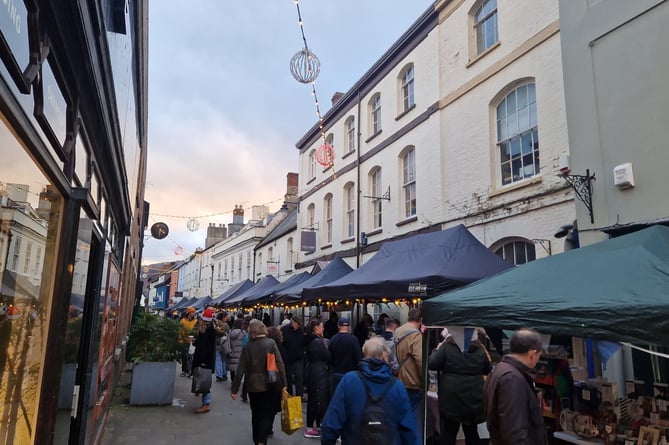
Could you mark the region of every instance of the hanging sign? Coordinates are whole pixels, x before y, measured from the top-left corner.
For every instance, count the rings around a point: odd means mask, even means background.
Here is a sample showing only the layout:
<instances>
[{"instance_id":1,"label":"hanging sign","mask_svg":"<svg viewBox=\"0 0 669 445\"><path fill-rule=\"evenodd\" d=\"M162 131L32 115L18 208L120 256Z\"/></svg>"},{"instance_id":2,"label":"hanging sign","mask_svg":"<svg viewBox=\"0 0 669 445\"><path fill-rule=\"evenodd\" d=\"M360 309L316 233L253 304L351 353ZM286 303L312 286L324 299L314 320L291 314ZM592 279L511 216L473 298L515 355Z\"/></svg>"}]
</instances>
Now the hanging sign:
<instances>
[{"instance_id":1,"label":"hanging sign","mask_svg":"<svg viewBox=\"0 0 669 445\"><path fill-rule=\"evenodd\" d=\"M300 250L303 252L308 252L310 253L315 251L316 247L316 231L301 231L301 246Z\"/></svg>"}]
</instances>

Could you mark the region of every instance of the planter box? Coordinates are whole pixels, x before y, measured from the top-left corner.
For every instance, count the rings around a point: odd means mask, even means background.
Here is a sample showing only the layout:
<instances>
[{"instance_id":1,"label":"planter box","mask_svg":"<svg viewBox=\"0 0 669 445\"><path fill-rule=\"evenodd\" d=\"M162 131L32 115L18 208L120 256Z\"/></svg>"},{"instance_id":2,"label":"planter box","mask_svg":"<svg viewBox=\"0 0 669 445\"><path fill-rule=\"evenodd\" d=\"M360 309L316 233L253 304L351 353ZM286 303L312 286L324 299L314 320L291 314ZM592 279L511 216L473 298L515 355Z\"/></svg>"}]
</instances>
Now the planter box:
<instances>
[{"instance_id":1,"label":"planter box","mask_svg":"<svg viewBox=\"0 0 669 445\"><path fill-rule=\"evenodd\" d=\"M130 399L130 405L163 405L167 404L171 405L173 401L174 387L176 375L176 362L141 362L134 364L132 373Z\"/></svg>"}]
</instances>

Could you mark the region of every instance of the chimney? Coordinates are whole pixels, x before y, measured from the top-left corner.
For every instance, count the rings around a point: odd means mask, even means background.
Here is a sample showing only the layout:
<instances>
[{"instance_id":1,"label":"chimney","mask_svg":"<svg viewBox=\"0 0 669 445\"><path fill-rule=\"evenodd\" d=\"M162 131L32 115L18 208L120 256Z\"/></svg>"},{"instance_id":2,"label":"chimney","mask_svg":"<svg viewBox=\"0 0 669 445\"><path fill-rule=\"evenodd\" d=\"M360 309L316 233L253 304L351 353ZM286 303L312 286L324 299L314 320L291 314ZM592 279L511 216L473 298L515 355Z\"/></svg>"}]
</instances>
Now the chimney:
<instances>
[{"instance_id":1,"label":"chimney","mask_svg":"<svg viewBox=\"0 0 669 445\"><path fill-rule=\"evenodd\" d=\"M298 173L290 172L287 174L286 193L284 199L284 207L289 209L293 209L297 207L298 195Z\"/></svg>"},{"instance_id":2,"label":"chimney","mask_svg":"<svg viewBox=\"0 0 669 445\"><path fill-rule=\"evenodd\" d=\"M235 205L235 209L233 211L233 222L228 225L227 236L231 236L235 233L239 232L244 226L244 210L242 205Z\"/></svg>"},{"instance_id":3,"label":"chimney","mask_svg":"<svg viewBox=\"0 0 669 445\"><path fill-rule=\"evenodd\" d=\"M344 93L340 92L335 92L332 97L331 100L332 106L334 106L344 95Z\"/></svg>"},{"instance_id":4,"label":"chimney","mask_svg":"<svg viewBox=\"0 0 669 445\"><path fill-rule=\"evenodd\" d=\"M221 224L217 227L215 223L210 223L207 228L207 232L205 242L205 248L208 248L221 241L227 238L227 229L225 225Z\"/></svg>"}]
</instances>

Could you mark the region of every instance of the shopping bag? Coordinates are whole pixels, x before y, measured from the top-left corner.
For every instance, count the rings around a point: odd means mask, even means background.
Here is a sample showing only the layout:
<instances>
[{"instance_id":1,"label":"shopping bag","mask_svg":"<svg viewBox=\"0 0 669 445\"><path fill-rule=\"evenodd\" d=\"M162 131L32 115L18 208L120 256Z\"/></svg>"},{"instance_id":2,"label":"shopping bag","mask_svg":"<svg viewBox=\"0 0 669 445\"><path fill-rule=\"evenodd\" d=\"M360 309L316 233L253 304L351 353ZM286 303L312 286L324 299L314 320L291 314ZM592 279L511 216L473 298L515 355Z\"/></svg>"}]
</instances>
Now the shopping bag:
<instances>
[{"instance_id":1,"label":"shopping bag","mask_svg":"<svg viewBox=\"0 0 669 445\"><path fill-rule=\"evenodd\" d=\"M289 435L302 428L304 425L302 410L302 401L300 396L290 396L286 390L282 390L281 413L281 427L283 432Z\"/></svg>"},{"instance_id":2,"label":"shopping bag","mask_svg":"<svg viewBox=\"0 0 669 445\"><path fill-rule=\"evenodd\" d=\"M279 379L279 371L278 367L276 363L276 358L274 352L267 352L266 357L266 364L268 376L267 377L267 382L271 384L277 383Z\"/></svg>"},{"instance_id":3,"label":"shopping bag","mask_svg":"<svg viewBox=\"0 0 669 445\"><path fill-rule=\"evenodd\" d=\"M192 376L192 384L191 391L196 394L205 394L210 392L212 381L212 370L207 368L197 367L193 367Z\"/></svg>"}]
</instances>

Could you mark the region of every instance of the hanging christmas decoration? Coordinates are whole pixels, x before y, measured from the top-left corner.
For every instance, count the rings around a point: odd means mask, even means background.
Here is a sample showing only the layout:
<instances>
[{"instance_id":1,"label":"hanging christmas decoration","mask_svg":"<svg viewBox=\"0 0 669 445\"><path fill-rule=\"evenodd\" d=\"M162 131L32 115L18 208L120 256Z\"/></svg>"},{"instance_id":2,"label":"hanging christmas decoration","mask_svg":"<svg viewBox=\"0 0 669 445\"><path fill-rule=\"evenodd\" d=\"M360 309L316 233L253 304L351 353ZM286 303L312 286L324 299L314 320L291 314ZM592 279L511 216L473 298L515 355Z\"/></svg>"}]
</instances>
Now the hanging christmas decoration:
<instances>
[{"instance_id":1,"label":"hanging christmas decoration","mask_svg":"<svg viewBox=\"0 0 669 445\"><path fill-rule=\"evenodd\" d=\"M177 246L174 250L174 252L176 256L180 256L182 255L184 251L183 247L179 246Z\"/></svg>"},{"instance_id":2,"label":"hanging christmas decoration","mask_svg":"<svg viewBox=\"0 0 669 445\"><path fill-rule=\"evenodd\" d=\"M325 167L330 167L333 163L335 155L333 147L329 143L325 143L318 147L316 154L316 159L319 164Z\"/></svg>"},{"instance_id":3,"label":"hanging christmas decoration","mask_svg":"<svg viewBox=\"0 0 669 445\"><path fill-rule=\"evenodd\" d=\"M193 232L198 230L200 225L199 222L195 219L190 219L187 223L187 229L192 232Z\"/></svg>"},{"instance_id":4,"label":"hanging christmas decoration","mask_svg":"<svg viewBox=\"0 0 669 445\"><path fill-rule=\"evenodd\" d=\"M293 0L296 6L298 17L298 21L304 45L303 49L292 57L290 65L291 73L296 80L302 83L311 83L313 97L315 102L316 112L319 122L318 123L323 143L317 150L317 161L322 165L330 168L332 172L333 178L337 178L334 167L334 151L332 146L327 143L323 119L321 114L315 86L315 80L320 72L320 61L316 55L309 49L303 27L303 22L299 5L299 0ZM321 153L320 157L318 153Z\"/></svg>"}]
</instances>

